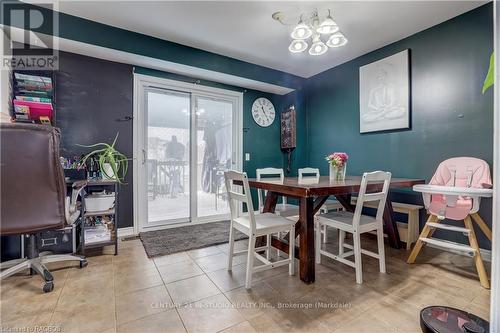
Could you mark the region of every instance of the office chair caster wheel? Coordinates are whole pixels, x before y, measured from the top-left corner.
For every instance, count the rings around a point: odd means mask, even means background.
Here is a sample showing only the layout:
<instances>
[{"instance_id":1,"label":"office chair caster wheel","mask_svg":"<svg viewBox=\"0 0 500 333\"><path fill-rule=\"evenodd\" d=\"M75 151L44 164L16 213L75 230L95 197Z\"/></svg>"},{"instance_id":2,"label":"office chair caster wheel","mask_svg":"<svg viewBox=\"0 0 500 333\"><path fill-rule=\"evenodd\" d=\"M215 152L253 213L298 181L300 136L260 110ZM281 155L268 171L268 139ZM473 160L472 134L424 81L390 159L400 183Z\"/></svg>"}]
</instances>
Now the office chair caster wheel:
<instances>
[{"instance_id":1,"label":"office chair caster wheel","mask_svg":"<svg viewBox=\"0 0 500 333\"><path fill-rule=\"evenodd\" d=\"M50 282L46 282L43 287L43 292L46 293L53 291L54 287L54 283L52 281Z\"/></svg>"},{"instance_id":2,"label":"office chair caster wheel","mask_svg":"<svg viewBox=\"0 0 500 333\"><path fill-rule=\"evenodd\" d=\"M88 261L85 259L84 259L80 261L80 268L83 268L87 266L88 265Z\"/></svg>"}]
</instances>

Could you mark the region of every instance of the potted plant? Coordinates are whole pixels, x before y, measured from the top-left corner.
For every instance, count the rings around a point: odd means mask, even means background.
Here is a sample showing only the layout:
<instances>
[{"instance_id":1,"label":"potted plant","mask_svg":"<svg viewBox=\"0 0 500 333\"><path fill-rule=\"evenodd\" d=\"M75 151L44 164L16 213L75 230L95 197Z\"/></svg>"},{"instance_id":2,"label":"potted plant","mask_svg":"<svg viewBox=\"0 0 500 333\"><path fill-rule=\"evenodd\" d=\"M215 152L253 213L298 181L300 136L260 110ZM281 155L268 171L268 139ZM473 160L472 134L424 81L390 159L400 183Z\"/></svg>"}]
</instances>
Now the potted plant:
<instances>
[{"instance_id":1,"label":"potted plant","mask_svg":"<svg viewBox=\"0 0 500 333\"><path fill-rule=\"evenodd\" d=\"M93 148L101 147L92 151L84 156L81 163L85 164L87 160L94 158L98 163L100 171L102 172L103 178L116 180L120 183L123 183L126 174L128 169L128 158L123 154L116 150L115 146L119 133L117 133L113 142L111 145L107 143L98 143L91 145L78 145L82 147Z\"/></svg>"},{"instance_id":2,"label":"potted plant","mask_svg":"<svg viewBox=\"0 0 500 333\"><path fill-rule=\"evenodd\" d=\"M325 157L326 161L328 161L330 169L330 180L341 180L341 181L345 179L346 170L346 166L348 158L348 154L341 152L335 152L330 154Z\"/></svg>"}]
</instances>

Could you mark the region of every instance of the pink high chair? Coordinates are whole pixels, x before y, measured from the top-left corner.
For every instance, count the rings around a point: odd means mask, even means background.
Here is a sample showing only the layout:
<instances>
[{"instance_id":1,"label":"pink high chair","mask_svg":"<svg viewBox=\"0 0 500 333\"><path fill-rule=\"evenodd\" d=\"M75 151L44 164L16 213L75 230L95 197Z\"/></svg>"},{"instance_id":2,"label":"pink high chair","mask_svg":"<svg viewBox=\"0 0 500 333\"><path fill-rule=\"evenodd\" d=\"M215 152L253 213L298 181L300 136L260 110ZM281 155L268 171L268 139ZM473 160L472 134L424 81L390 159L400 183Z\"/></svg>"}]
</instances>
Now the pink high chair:
<instances>
[{"instance_id":1,"label":"pink high chair","mask_svg":"<svg viewBox=\"0 0 500 333\"><path fill-rule=\"evenodd\" d=\"M422 193L424 204L430 215L407 261L410 264L414 262L424 244L432 244L438 247L461 252L473 258L477 269L481 285L489 290L489 280L482 260L472 221L473 219L491 242L492 238L492 231L478 214L481 197L492 197L492 182L488 164L482 160L470 157L457 157L446 160L439 165L429 184L425 185L414 185L413 190ZM468 237L469 246L453 242L431 238L436 229L462 233ZM465 228L442 223L443 219L458 220L464 220Z\"/></svg>"}]
</instances>

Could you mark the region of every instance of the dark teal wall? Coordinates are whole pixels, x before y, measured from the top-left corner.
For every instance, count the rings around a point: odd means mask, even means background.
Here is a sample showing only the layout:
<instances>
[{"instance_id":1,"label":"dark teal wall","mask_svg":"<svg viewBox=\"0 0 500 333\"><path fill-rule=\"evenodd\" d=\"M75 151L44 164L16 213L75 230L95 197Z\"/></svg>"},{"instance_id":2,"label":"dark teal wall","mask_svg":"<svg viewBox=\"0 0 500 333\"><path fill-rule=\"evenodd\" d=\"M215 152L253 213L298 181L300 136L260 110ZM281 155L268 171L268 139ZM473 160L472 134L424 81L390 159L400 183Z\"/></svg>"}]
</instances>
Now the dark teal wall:
<instances>
[{"instance_id":1,"label":"dark teal wall","mask_svg":"<svg viewBox=\"0 0 500 333\"><path fill-rule=\"evenodd\" d=\"M307 83L308 142L309 164L320 168L324 174L328 171L324 158L326 154L333 151L343 151L349 153L348 174L358 175L365 171L381 169L391 171L394 176L430 179L439 163L447 158L457 156L473 156L486 160L491 166L493 159L493 89L481 95L482 83L488 68L489 58L493 49L493 19L492 4L490 3L426 30L362 56L310 78ZM387 133L359 134L359 67L401 51L410 48L412 130ZM486 200L481 213L487 220L491 221L491 203ZM409 195L405 200L420 200ZM481 245L490 248L482 238Z\"/></svg>"},{"instance_id":2,"label":"dark teal wall","mask_svg":"<svg viewBox=\"0 0 500 333\"><path fill-rule=\"evenodd\" d=\"M299 89L284 96L280 96L278 104L279 110L282 111L292 105L295 105L296 115L297 146L293 151L291 157L291 165L290 163L291 172L287 175L293 176L297 176L297 169L307 166L308 162L307 158L308 154L307 143L308 142L307 123L306 95L304 90ZM287 156L285 153L282 167L286 170L287 166Z\"/></svg>"}]
</instances>

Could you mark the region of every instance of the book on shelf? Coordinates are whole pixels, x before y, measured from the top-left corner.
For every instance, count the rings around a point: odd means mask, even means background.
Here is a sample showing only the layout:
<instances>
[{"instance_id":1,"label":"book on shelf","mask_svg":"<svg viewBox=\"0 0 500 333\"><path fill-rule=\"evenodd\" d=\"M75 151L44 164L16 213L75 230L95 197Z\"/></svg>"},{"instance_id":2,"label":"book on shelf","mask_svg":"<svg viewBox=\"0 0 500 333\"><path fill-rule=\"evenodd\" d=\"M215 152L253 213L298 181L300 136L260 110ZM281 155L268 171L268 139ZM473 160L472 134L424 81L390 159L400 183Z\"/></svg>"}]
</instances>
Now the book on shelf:
<instances>
[{"instance_id":1,"label":"book on shelf","mask_svg":"<svg viewBox=\"0 0 500 333\"><path fill-rule=\"evenodd\" d=\"M16 96L17 95L24 95L32 97L51 98L52 96L52 91L41 91L33 90L19 89L15 89Z\"/></svg>"},{"instance_id":2,"label":"book on shelf","mask_svg":"<svg viewBox=\"0 0 500 333\"><path fill-rule=\"evenodd\" d=\"M46 85L52 85L52 79L49 77L40 76L34 75L24 74L16 72L15 74L14 72L14 76L17 81L30 81Z\"/></svg>"},{"instance_id":3,"label":"book on shelf","mask_svg":"<svg viewBox=\"0 0 500 333\"><path fill-rule=\"evenodd\" d=\"M21 114L29 116L29 106L25 105L22 105L14 103L14 110L16 114Z\"/></svg>"},{"instance_id":4,"label":"book on shelf","mask_svg":"<svg viewBox=\"0 0 500 333\"><path fill-rule=\"evenodd\" d=\"M51 91L52 89L52 84L45 84L40 82L30 81L16 81L16 82L15 86L19 88L19 89L23 89L29 91L37 90L38 91Z\"/></svg>"},{"instance_id":5,"label":"book on shelf","mask_svg":"<svg viewBox=\"0 0 500 333\"><path fill-rule=\"evenodd\" d=\"M52 99L48 98L39 97L27 96L15 96L16 101L17 100L33 102L48 103L52 103Z\"/></svg>"}]
</instances>

